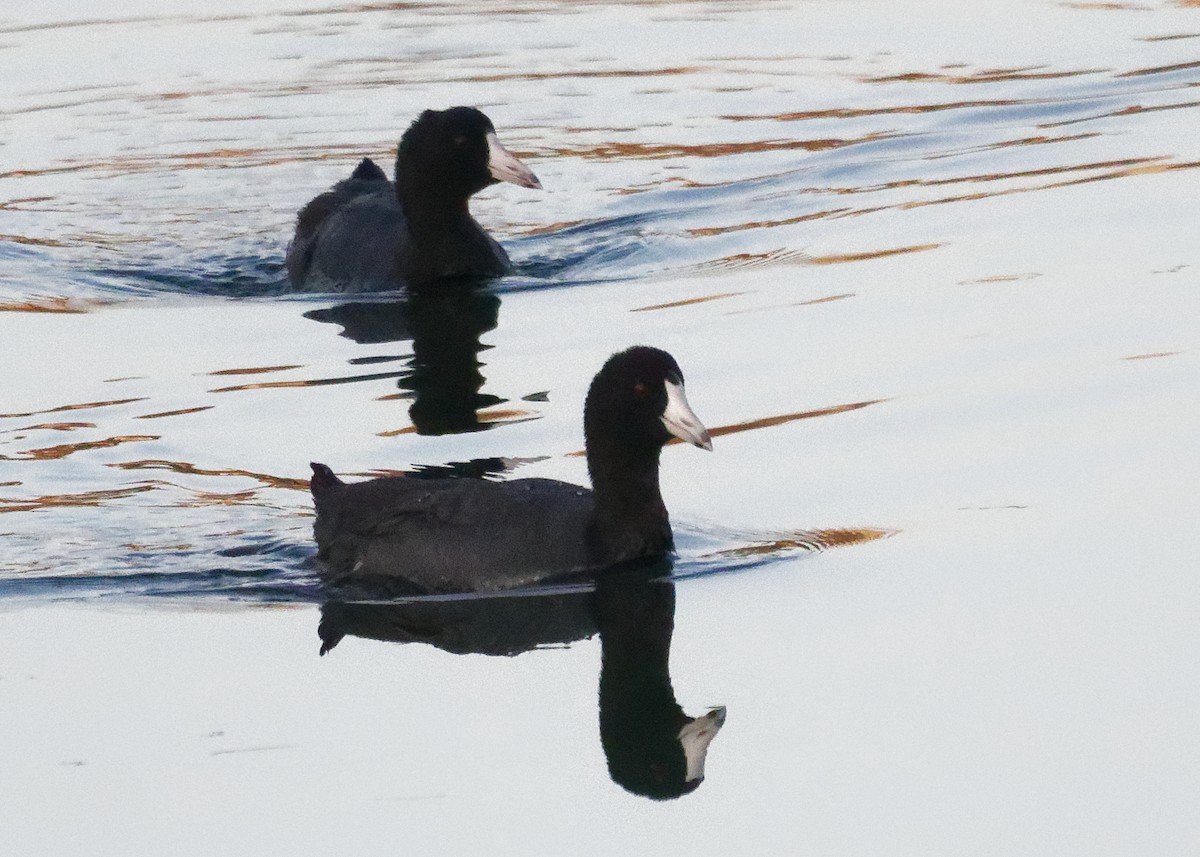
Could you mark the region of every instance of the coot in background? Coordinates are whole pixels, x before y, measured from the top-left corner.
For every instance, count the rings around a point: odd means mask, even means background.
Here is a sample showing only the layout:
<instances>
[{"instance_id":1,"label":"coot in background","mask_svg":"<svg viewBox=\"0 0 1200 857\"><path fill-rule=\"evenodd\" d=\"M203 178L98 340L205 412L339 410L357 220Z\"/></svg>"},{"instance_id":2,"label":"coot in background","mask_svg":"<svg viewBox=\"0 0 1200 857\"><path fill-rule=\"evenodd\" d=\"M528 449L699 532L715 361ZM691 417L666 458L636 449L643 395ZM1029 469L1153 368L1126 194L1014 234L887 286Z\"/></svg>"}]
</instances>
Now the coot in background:
<instances>
[{"instance_id":1,"label":"coot in background","mask_svg":"<svg viewBox=\"0 0 1200 857\"><path fill-rule=\"evenodd\" d=\"M447 279L483 279L503 275L512 268L506 252L470 215L467 202L473 194L501 180L534 189L542 187L533 172L500 144L490 118L472 107L455 107L442 111L425 110L405 132L398 147L394 184L372 160L365 158L348 178L309 202L298 214L296 230L285 257L292 288L308 291L377 291Z\"/></svg>"}]
</instances>

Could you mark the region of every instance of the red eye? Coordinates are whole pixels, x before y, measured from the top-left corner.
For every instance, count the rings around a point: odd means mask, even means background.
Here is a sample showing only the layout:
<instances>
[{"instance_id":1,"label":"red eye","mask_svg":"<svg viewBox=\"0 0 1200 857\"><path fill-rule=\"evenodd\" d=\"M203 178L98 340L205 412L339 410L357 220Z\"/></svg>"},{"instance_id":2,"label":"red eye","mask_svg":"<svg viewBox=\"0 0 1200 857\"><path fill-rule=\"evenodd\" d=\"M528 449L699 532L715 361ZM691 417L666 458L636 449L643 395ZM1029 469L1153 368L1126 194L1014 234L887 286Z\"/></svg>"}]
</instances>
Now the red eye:
<instances>
[{"instance_id":1,"label":"red eye","mask_svg":"<svg viewBox=\"0 0 1200 857\"><path fill-rule=\"evenodd\" d=\"M635 396L640 399L645 399L649 392L647 385L639 381L634 384L633 391Z\"/></svg>"}]
</instances>

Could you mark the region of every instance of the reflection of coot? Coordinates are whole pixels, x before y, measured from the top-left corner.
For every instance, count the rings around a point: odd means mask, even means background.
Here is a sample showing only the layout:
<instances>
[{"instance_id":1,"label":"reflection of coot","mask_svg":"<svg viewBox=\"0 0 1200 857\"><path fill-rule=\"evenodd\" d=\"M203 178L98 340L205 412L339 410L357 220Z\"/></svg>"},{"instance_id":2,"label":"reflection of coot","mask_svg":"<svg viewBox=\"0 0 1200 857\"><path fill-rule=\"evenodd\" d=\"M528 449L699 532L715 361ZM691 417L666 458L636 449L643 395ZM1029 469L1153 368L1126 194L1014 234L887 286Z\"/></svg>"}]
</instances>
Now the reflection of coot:
<instances>
[{"instance_id":1,"label":"reflection of coot","mask_svg":"<svg viewBox=\"0 0 1200 857\"><path fill-rule=\"evenodd\" d=\"M349 303L305 313L305 318L342 325L344 336L363 344L412 340L413 355L407 372L399 381L400 388L414 393L409 413L418 434L435 435L476 431L482 427L476 415L477 410L503 402L497 397L479 393L484 383L477 354L485 347L480 342L481 335L497 326L500 298L494 294L476 287L443 285L436 289L411 290L402 301Z\"/></svg>"},{"instance_id":2,"label":"reflection of coot","mask_svg":"<svg viewBox=\"0 0 1200 857\"><path fill-rule=\"evenodd\" d=\"M707 748L725 722L726 712L723 706L695 718L687 716L676 701L670 679L669 662L675 606L675 586L668 581L655 581L637 571L600 577L594 603L602 647L602 665L599 686L600 735L612 780L634 793L659 800L678 797L695 790L703 779Z\"/></svg>"},{"instance_id":3,"label":"reflection of coot","mask_svg":"<svg viewBox=\"0 0 1200 857\"><path fill-rule=\"evenodd\" d=\"M441 600L416 600L405 603L362 603L330 601L323 605L318 632L322 642L321 655L333 649L346 635L399 643L425 643L454 654L477 654L511 656L543 646L567 643L591 636L596 630L590 610L590 592Z\"/></svg>"},{"instance_id":4,"label":"reflection of coot","mask_svg":"<svg viewBox=\"0 0 1200 857\"><path fill-rule=\"evenodd\" d=\"M425 643L455 654L515 655L538 647L563 644L600 633L602 656L599 690L600 736L612 780L633 793L657 799L674 798L695 790L703 779L706 750L726 719L723 707L696 718L687 717L675 699L668 668L675 607L674 584L657 576L670 573L669 560L651 566L609 572L599 581L598 590L451 599L423 599L400 603L355 603L332 600L323 605L320 625L321 655L331 650L347 635L403 643Z\"/></svg>"}]
</instances>

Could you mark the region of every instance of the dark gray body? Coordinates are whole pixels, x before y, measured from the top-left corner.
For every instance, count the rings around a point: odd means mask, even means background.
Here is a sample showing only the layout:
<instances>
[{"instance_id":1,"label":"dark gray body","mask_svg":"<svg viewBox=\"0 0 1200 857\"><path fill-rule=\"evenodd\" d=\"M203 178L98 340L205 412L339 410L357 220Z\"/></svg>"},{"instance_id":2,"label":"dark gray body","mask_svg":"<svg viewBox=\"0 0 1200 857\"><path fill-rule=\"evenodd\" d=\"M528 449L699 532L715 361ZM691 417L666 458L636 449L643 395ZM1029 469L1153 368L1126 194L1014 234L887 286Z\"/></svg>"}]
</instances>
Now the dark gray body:
<instances>
[{"instance_id":1,"label":"dark gray body","mask_svg":"<svg viewBox=\"0 0 1200 857\"><path fill-rule=\"evenodd\" d=\"M546 479L522 479L496 483L474 479L429 480L397 477L345 484L324 464L312 462L311 488L317 512L314 533L329 579L357 584L381 583L384 589L430 592L498 591L667 556L673 547L669 517L660 492L658 474L661 449L672 435L711 450L710 435L687 405L681 373L673 357L659 349L637 345L611 356L593 379L584 405L584 433L593 492L572 484Z\"/></svg>"},{"instance_id":2,"label":"dark gray body","mask_svg":"<svg viewBox=\"0 0 1200 857\"><path fill-rule=\"evenodd\" d=\"M426 480L401 477L380 479L360 483L320 482L314 477L317 518L313 531L329 577L335 581L341 578L368 585L377 580L382 588L432 592L496 591L531 585L609 564L594 555L589 532L593 510L593 492L579 486L549 479L522 479L499 483L473 479Z\"/></svg>"},{"instance_id":3,"label":"dark gray body","mask_svg":"<svg viewBox=\"0 0 1200 857\"><path fill-rule=\"evenodd\" d=\"M512 266L503 248L477 224L464 207L451 218L439 218L428 223L423 235L412 233L393 184L369 158L357 167L352 177L310 201L300 213L294 237L288 248L286 262L290 281L297 290L353 292L380 291L442 279L483 279L504 275Z\"/></svg>"}]
</instances>

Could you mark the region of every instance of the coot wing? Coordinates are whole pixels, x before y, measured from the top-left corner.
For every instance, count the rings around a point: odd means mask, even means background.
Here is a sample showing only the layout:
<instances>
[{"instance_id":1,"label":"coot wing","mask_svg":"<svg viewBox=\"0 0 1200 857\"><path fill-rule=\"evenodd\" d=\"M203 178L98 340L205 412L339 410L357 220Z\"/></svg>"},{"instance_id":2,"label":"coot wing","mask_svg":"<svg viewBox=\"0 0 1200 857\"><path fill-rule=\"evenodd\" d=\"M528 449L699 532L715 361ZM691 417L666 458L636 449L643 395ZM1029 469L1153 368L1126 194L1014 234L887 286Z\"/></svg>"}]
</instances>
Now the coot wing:
<instances>
[{"instance_id":1,"label":"coot wing","mask_svg":"<svg viewBox=\"0 0 1200 857\"><path fill-rule=\"evenodd\" d=\"M375 580L393 590L401 581L417 591L436 592L492 591L525 586L587 569L590 565L587 530L592 504L591 492L579 486L548 479L523 479L500 483L469 479L431 480L393 478L337 486L330 496L319 498L315 531L321 554L333 578L343 577L361 583Z\"/></svg>"}]
</instances>

